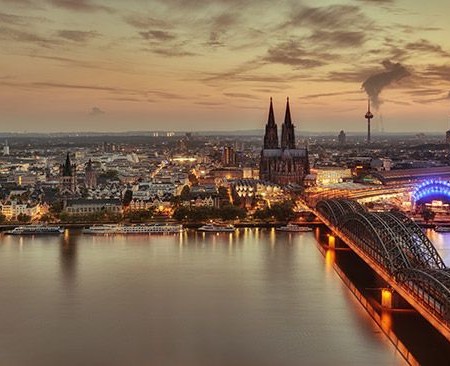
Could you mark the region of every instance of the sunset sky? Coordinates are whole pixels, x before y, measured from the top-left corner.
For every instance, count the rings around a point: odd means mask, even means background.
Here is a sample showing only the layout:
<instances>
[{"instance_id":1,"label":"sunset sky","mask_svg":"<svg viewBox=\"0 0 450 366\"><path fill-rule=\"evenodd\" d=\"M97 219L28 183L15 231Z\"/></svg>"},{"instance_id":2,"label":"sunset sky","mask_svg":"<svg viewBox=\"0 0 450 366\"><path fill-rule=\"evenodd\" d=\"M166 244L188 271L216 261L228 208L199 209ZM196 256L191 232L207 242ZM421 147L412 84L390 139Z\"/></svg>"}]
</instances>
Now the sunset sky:
<instances>
[{"instance_id":1,"label":"sunset sky","mask_svg":"<svg viewBox=\"0 0 450 366\"><path fill-rule=\"evenodd\" d=\"M363 131L368 92L378 109L373 122L376 130L381 128L380 115L386 132L443 131L448 128L450 107L450 0L342 0L338 1L216 0L0 0L0 132L176 130L180 131L262 129L266 121L269 98L273 97L277 122L281 123L286 96L290 96L292 113L298 131Z\"/></svg>"}]
</instances>

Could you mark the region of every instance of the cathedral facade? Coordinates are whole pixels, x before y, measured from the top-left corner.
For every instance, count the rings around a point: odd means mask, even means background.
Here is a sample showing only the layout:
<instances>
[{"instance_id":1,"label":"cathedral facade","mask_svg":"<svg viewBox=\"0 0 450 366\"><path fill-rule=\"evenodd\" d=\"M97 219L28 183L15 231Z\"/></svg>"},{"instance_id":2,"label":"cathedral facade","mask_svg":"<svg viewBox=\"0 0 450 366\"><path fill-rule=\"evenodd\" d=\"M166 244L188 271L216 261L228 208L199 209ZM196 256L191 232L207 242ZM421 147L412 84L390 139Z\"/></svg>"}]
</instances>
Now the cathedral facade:
<instances>
[{"instance_id":1,"label":"cathedral facade","mask_svg":"<svg viewBox=\"0 0 450 366\"><path fill-rule=\"evenodd\" d=\"M295 138L294 126L292 122L288 97L286 106L285 117L281 133L281 143L279 143L278 134L278 130L274 115L272 100L271 98L268 119L265 129L264 144L261 152L260 169L260 179L281 185L294 184L302 185L305 177L309 172L309 167L308 152L307 148L297 148Z\"/></svg>"}]
</instances>

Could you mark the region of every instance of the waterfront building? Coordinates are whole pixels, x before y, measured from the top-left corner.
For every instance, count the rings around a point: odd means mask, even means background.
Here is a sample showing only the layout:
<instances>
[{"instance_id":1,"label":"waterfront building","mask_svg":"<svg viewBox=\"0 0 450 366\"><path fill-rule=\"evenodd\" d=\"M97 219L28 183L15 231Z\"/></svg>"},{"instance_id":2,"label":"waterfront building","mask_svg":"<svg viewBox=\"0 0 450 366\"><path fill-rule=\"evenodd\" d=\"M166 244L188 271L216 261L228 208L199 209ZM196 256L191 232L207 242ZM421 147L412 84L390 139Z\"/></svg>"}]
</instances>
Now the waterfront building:
<instances>
[{"instance_id":1,"label":"waterfront building","mask_svg":"<svg viewBox=\"0 0 450 366\"><path fill-rule=\"evenodd\" d=\"M130 211L140 211L147 210L154 207L154 200L150 198L148 199L137 199L133 198L130 202L127 208Z\"/></svg>"},{"instance_id":2,"label":"waterfront building","mask_svg":"<svg viewBox=\"0 0 450 366\"><path fill-rule=\"evenodd\" d=\"M292 122L289 103L289 99L287 99L284 123L282 124L281 141L279 145L277 126L275 122L272 100L271 98L268 119L265 131L263 148L261 152L260 165L260 179L281 185L294 184L303 185L304 177L309 173L308 148L297 148L295 139L294 126Z\"/></svg>"},{"instance_id":3,"label":"waterfront building","mask_svg":"<svg viewBox=\"0 0 450 366\"><path fill-rule=\"evenodd\" d=\"M76 199L74 200L67 200L66 205L64 209L65 212L74 215L79 215L96 213L103 212L113 213L120 214L123 212L122 207L122 203L120 199Z\"/></svg>"},{"instance_id":4,"label":"waterfront building","mask_svg":"<svg viewBox=\"0 0 450 366\"><path fill-rule=\"evenodd\" d=\"M6 217L9 220L13 218L17 218L18 215L25 215L29 216L33 219L37 218L41 212L41 204L38 202L23 202L16 200L8 200L4 202L0 202L0 213Z\"/></svg>"},{"instance_id":5,"label":"waterfront building","mask_svg":"<svg viewBox=\"0 0 450 366\"><path fill-rule=\"evenodd\" d=\"M182 201L182 205L185 207L208 207L213 208L211 207L219 208L220 204L220 201L218 196L214 195L203 194L199 194L195 196L188 200Z\"/></svg>"}]
</instances>

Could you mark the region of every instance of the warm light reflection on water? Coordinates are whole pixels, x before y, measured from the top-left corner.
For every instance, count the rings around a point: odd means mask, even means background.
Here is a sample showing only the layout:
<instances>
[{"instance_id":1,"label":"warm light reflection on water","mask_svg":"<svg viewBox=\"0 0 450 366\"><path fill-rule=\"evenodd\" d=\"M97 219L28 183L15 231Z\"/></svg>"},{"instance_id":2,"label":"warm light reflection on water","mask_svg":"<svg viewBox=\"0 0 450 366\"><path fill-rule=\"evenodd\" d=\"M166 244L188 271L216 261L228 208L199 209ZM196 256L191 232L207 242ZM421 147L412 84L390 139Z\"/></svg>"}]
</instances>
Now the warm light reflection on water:
<instances>
[{"instance_id":1,"label":"warm light reflection on water","mask_svg":"<svg viewBox=\"0 0 450 366\"><path fill-rule=\"evenodd\" d=\"M333 271L333 267L335 262L335 256L336 254L334 249L328 249L327 251L326 249L325 260L326 268L328 272L329 272Z\"/></svg>"},{"instance_id":2,"label":"warm light reflection on water","mask_svg":"<svg viewBox=\"0 0 450 366\"><path fill-rule=\"evenodd\" d=\"M0 237L0 325L1 365L153 365L214 366L231 365L267 366L278 365L401 365L403 361L367 315L344 289L338 276L330 270L334 260L332 251L328 251L325 260L317 248L313 233L278 233L271 229L240 229L233 233L200 233L192 230L176 235L152 236L87 236L73 231L58 237Z\"/></svg>"},{"instance_id":3,"label":"warm light reflection on water","mask_svg":"<svg viewBox=\"0 0 450 366\"><path fill-rule=\"evenodd\" d=\"M381 326L383 330L387 333L392 329L392 314L391 310L383 309L381 313Z\"/></svg>"}]
</instances>

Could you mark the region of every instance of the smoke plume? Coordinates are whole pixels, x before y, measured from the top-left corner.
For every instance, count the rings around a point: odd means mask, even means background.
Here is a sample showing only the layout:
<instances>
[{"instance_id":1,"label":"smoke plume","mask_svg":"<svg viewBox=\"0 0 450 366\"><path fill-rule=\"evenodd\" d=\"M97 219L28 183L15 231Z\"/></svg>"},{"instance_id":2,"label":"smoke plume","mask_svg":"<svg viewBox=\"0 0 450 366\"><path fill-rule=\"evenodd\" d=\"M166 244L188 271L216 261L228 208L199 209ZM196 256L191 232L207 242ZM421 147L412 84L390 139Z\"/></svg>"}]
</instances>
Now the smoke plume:
<instances>
[{"instance_id":1,"label":"smoke plume","mask_svg":"<svg viewBox=\"0 0 450 366\"><path fill-rule=\"evenodd\" d=\"M381 104L380 95L381 91L393 83L398 81L405 77L409 76L410 72L402 65L399 63L394 63L389 60L382 61L382 64L386 71L381 72L377 74L371 75L362 85L362 87L370 98L373 105L377 110Z\"/></svg>"}]
</instances>

